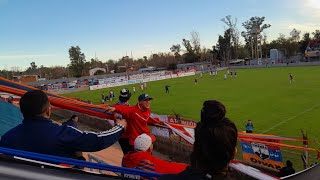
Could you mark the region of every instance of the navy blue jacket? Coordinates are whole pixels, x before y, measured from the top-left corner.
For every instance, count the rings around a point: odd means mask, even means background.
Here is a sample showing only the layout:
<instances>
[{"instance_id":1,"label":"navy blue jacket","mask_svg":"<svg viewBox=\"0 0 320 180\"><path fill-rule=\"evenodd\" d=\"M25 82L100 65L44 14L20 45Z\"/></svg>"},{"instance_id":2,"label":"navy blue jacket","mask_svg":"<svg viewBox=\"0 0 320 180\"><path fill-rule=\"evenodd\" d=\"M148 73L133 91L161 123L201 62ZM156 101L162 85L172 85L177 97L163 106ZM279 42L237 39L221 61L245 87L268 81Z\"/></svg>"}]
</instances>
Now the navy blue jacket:
<instances>
[{"instance_id":1,"label":"navy blue jacket","mask_svg":"<svg viewBox=\"0 0 320 180\"><path fill-rule=\"evenodd\" d=\"M78 128L78 125L71 119L70 119L67 121L62 123L62 125L66 125L71 126L75 128Z\"/></svg>"},{"instance_id":2,"label":"navy blue jacket","mask_svg":"<svg viewBox=\"0 0 320 180\"><path fill-rule=\"evenodd\" d=\"M23 123L10 130L2 136L0 142L0 146L3 147L27 151L58 156L73 158L76 151L92 152L101 150L106 148L112 145L117 142L121 135L124 129L121 125L117 125L111 129L106 131L97 133L91 132L81 131L73 127L69 126L60 126L54 123L49 119L44 118L40 117L34 117L30 119L24 119Z\"/></svg>"}]
</instances>

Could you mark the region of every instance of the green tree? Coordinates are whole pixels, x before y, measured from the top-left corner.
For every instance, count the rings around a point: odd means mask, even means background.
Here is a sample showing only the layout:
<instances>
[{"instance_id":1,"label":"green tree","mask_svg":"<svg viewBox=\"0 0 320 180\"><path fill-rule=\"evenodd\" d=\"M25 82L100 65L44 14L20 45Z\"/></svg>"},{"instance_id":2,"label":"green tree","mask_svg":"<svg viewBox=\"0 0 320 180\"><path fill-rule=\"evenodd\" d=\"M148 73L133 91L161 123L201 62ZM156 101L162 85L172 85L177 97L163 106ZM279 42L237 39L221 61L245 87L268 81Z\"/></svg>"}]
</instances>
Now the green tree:
<instances>
[{"instance_id":1,"label":"green tree","mask_svg":"<svg viewBox=\"0 0 320 180\"><path fill-rule=\"evenodd\" d=\"M176 70L177 68L177 64L175 63L171 63L169 64L167 69L170 70Z\"/></svg>"},{"instance_id":2,"label":"green tree","mask_svg":"<svg viewBox=\"0 0 320 180\"><path fill-rule=\"evenodd\" d=\"M271 41L270 46L272 48L274 48L283 51L284 55L287 56L291 56L296 55L296 52L299 51L299 46L298 42L294 41L292 37L290 37L286 38L284 34L280 34L278 38L275 40Z\"/></svg>"},{"instance_id":3,"label":"green tree","mask_svg":"<svg viewBox=\"0 0 320 180\"><path fill-rule=\"evenodd\" d=\"M301 53L304 53L307 47L310 40L311 40L310 33L305 33L303 36L301 41L300 42L300 48L299 48Z\"/></svg>"},{"instance_id":4,"label":"green tree","mask_svg":"<svg viewBox=\"0 0 320 180\"><path fill-rule=\"evenodd\" d=\"M171 52L175 53L174 54L174 57L176 62L180 62L181 58L180 51L181 51L181 47L180 44L175 44L177 45L172 45L171 49L170 47Z\"/></svg>"},{"instance_id":5,"label":"green tree","mask_svg":"<svg viewBox=\"0 0 320 180\"><path fill-rule=\"evenodd\" d=\"M173 52L175 56L176 57L180 57L181 55L180 54L181 48L180 44L176 44L178 45L172 45L171 49L170 47L171 52Z\"/></svg>"},{"instance_id":6,"label":"green tree","mask_svg":"<svg viewBox=\"0 0 320 180\"><path fill-rule=\"evenodd\" d=\"M68 69L62 66L53 66L55 67L50 67L49 70L49 72L51 76L51 78L56 79L58 79L64 77L68 77Z\"/></svg>"},{"instance_id":7,"label":"green tree","mask_svg":"<svg viewBox=\"0 0 320 180\"><path fill-rule=\"evenodd\" d=\"M85 58L85 54L81 52L81 50L79 46L71 46L69 49L69 53L70 63L69 68L73 71L73 75L76 77L81 77L83 73L85 66L84 66L86 61Z\"/></svg>"},{"instance_id":8,"label":"green tree","mask_svg":"<svg viewBox=\"0 0 320 180\"><path fill-rule=\"evenodd\" d=\"M36 66L35 62L31 62L30 65L31 66L27 68L26 73L26 74L30 74L31 75L32 74L33 75L37 74L37 64Z\"/></svg>"},{"instance_id":9,"label":"green tree","mask_svg":"<svg viewBox=\"0 0 320 180\"><path fill-rule=\"evenodd\" d=\"M105 64L97 58L93 59L95 58L91 58L90 63L91 68L98 68L96 67L104 68L105 66Z\"/></svg>"},{"instance_id":10,"label":"green tree","mask_svg":"<svg viewBox=\"0 0 320 180\"><path fill-rule=\"evenodd\" d=\"M105 74L105 72L101 70L97 70L94 74L95 75L101 75Z\"/></svg>"},{"instance_id":11,"label":"green tree","mask_svg":"<svg viewBox=\"0 0 320 180\"><path fill-rule=\"evenodd\" d=\"M320 30L314 30L316 31L312 33L313 35L313 39L318 40L320 40Z\"/></svg>"},{"instance_id":12,"label":"green tree","mask_svg":"<svg viewBox=\"0 0 320 180\"><path fill-rule=\"evenodd\" d=\"M188 63L198 62L198 61L200 58L200 56L195 53L195 51L190 42L190 40L184 39L183 38L182 43L186 49L187 51L183 56L183 58L187 64Z\"/></svg>"},{"instance_id":13,"label":"green tree","mask_svg":"<svg viewBox=\"0 0 320 180\"><path fill-rule=\"evenodd\" d=\"M143 57L145 64L148 60L147 56L143 56Z\"/></svg>"},{"instance_id":14,"label":"green tree","mask_svg":"<svg viewBox=\"0 0 320 180\"><path fill-rule=\"evenodd\" d=\"M224 36L219 35L218 42L215 48L218 52L218 59L225 62L225 65L228 65L228 62L231 58L231 32L230 34L231 29L226 29L224 33Z\"/></svg>"},{"instance_id":15,"label":"green tree","mask_svg":"<svg viewBox=\"0 0 320 180\"><path fill-rule=\"evenodd\" d=\"M31 62L30 65L31 70L36 70L37 68L37 64L36 66L35 62Z\"/></svg>"},{"instance_id":16,"label":"green tree","mask_svg":"<svg viewBox=\"0 0 320 180\"><path fill-rule=\"evenodd\" d=\"M254 16L256 17L251 17L250 20L247 21L243 23L242 24L246 31L242 31L241 34L244 38L246 43L246 47L252 52L252 59L255 58L259 58L259 51L258 53L259 44L261 44L262 35L261 34L263 31L271 26L270 24L263 24L265 20L265 17L260 17Z\"/></svg>"},{"instance_id":17,"label":"green tree","mask_svg":"<svg viewBox=\"0 0 320 180\"><path fill-rule=\"evenodd\" d=\"M250 54L248 50L244 45L240 45L238 49L238 58L241 59L245 59L250 57Z\"/></svg>"},{"instance_id":18,"label":"green tree","mask_svg":"<svg viewBox=\"0 0 320 180\"><path fill-rule=\"evenodd\" d=\"M115 65L115 61L111 59L109 59L106 63L106 65L108 68L109 73L111 70L116 70L114 69Z\"/></svg>"}]
</instances>

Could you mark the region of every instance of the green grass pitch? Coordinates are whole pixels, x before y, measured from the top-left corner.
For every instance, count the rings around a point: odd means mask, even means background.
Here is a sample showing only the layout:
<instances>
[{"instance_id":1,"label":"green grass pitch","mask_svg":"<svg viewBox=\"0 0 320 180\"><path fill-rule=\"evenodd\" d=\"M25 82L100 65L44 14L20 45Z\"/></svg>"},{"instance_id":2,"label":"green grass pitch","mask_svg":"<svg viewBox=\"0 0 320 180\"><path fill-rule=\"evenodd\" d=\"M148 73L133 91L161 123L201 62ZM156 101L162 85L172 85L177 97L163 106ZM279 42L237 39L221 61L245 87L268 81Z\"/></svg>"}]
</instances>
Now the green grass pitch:
<instances>
[{"instance_id":1,"label":"green grass pitch","mask_svg":"<svg viewBox=\"0 0 320 180\"><path fill-rule=\"evenodd\" d=\"M220 71L217 76L209 76L209 74L204 74L202 79L200 75L150 82L148 82L145 92L154 98L151 105L152 112L158 114L173 114L173 111L179 114L184 118L199 121L202 104L205 100L214 99L221 101L227 107L227 116L236 123L239 130L245 130L244 126L248 119L252 120L254 124L254 132L259 133L266 133L289 137L301 137L301 129L306 130L308 134L309 139L320 140L320 66L314 66L312 67L294 67L272 68L250 69L241 69L237 70L237 77L229 77L225 81L223 77L225 71ZM135 86L137 92L132 95L130 102L133 106L137 101L137 97L141 92L137 84L131 85L76 93L66 94L69 97L79 97L79 98L92 101L97 104L101 102L101 93L104 91L107 95L110 89L115 92L116 97L118 97L120 89L127 87L132 93L132 87ZM289 73L293 73L295 83L289 83ZM166 83L170 86L170 93L166 95L165 90ZM316 142L310 145L319 149L320 144ZM198 79L198 85L193 84L196 76ZM116 99L109 103L111 104L115 103Z\"/></svg>"}]
</instances>

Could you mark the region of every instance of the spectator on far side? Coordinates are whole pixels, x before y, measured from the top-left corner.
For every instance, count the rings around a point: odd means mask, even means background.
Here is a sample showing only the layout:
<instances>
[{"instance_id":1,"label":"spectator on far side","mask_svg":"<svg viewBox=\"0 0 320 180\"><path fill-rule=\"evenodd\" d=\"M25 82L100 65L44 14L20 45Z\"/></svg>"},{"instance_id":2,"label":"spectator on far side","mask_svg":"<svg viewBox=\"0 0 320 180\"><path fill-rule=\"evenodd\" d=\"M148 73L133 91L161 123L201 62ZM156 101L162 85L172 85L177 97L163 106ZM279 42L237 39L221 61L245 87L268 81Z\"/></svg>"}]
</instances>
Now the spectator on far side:
<instances>
[{"instance_id":1,"label":"spectator on far side","mask_svg":"<svg viewBox=\"0 0 320 180\"><path fill-rule=\"evenodd\" d=\"M76 115L72 115L70 119L65 122L62 123L62 125L66 125L71 126L75 128L78 128L78 116Z\"/></svg>"},{"instance_id":2,"label":"spectator on far side","mask_svg":"<svg viewBox=\"0 0 320 180\"><path fill-rule=\"evenodd\" d=\"M246 133L253 133L253 130L254 126L251 120L248 120L248 122L245 127L246 129Z\"/></svg>"},{"instance_id":3,"label":"spectator on far side","mask_svg":"<svg viewBox=\"0 0 320 180\"><path fill-rule=\"evenodd\" d=\"M280 171L278 175L280 177L282 177L290 175L295 173L295 169L293 167L293 163L289 160L286 161L286 166L280 169Z\"/></svg>"}]
</instances>

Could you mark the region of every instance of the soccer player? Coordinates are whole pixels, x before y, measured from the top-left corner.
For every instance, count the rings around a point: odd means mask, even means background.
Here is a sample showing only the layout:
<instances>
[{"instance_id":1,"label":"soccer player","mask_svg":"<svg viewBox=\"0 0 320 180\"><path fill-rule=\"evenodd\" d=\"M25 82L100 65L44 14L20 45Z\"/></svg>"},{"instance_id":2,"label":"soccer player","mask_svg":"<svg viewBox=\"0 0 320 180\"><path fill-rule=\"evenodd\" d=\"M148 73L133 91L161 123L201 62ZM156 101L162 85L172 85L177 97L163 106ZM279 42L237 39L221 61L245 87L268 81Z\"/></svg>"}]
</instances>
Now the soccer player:
<instances>
[{"instance_id":1,"label":"soccer player","mask_svg":"<svg viewBox=\"0 0 320 180\"><path fill-rule=\"evenodd\" d=\"M167 83L165 87L166 93L170 94L169 93L169 87L170 87Z\"/></svg>"},{"instance_id":2,"label":"soccer player","mask_svg":"<svg viewBox=\"0 0 320 180\"><path fill-rule=\"evenodd\" d=\"M290 83L293 83L294 82L293 75L291 72L289 75Z\"/></svg>"},{"instance_id":3,"label":"soccer player","mask_svg":"<svg viewBox=\"0 0 320 180\"><path fill-rule=\"evenodd\" d=\"M103 105L105 101L105 96L104 91L101 95L101 101Z\"/></svg>"}]
</instances>

